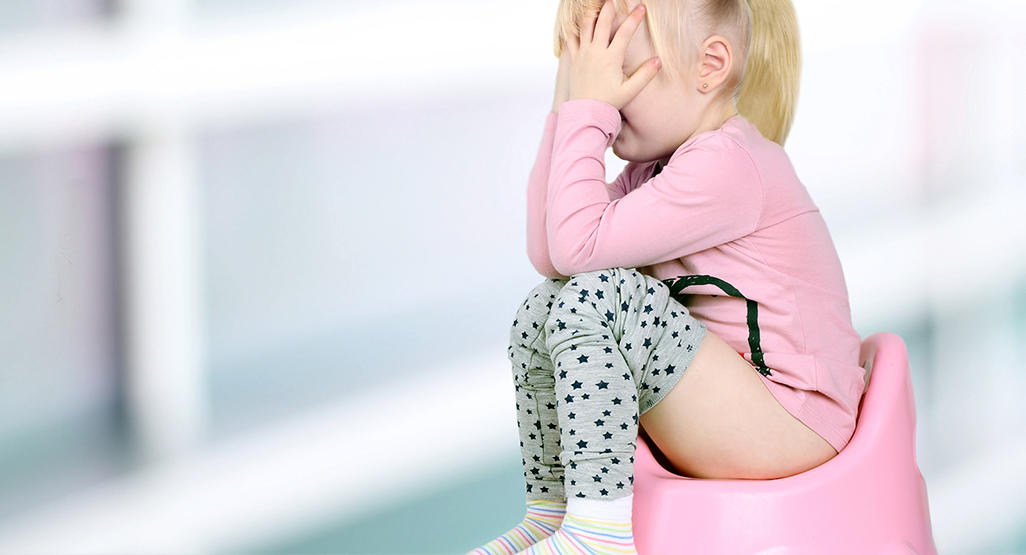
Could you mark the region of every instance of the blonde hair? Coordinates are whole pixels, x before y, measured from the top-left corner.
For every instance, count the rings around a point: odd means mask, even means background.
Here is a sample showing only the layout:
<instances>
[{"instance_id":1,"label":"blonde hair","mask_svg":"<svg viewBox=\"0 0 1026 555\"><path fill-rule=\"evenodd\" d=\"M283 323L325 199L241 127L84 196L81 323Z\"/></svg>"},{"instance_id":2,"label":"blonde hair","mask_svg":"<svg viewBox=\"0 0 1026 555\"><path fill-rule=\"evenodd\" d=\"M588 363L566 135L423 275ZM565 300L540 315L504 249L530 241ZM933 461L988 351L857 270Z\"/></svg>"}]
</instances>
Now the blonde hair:
<instances>
[{"instance_id":1,"label":"blonde hair","mask_svg":"<svg viewBox=\"0 0 1026 555\"><path fill-rule=\"evenodd\" d=\"M744 63L734 63L719 96L729 96L739 113L755 125L763 136L783 146L792 126L799 87L801 62L799 33L796 14L791 0L645 0L648 28L656 54L663 62L663 70L672 82L686 82L682 77L696 65L700 44L714 33L729 39L735 50L735 59ZM560 58L566 36L579 36L579 23L584 16L600 9L604 0L560 0L554 31L554 54ZM614 6L622 13L628 13L627 0L613 0Z\"/></svg>"}]
</instances>

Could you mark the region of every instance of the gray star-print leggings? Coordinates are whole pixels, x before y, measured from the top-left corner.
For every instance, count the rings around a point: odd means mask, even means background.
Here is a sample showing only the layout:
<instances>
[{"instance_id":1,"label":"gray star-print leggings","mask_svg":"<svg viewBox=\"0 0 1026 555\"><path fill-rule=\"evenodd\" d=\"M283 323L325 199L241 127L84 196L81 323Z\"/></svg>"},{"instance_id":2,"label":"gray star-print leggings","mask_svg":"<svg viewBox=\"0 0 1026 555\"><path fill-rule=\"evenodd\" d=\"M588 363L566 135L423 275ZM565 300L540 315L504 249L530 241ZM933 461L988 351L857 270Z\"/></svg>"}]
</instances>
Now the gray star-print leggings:
<instances>
[{"instance_id":1,"label":"gray star-print leggings","mask_svg":"<svg viewBox=\"0 0 1026 555\"><path fill-rule=\"evenodd\" d=\"M671 296L669 288L662 281L631 268L616 268L574 274L567 280L548 278L533 288L518 309L511 329L508 355L512 363L518 424L528 500L539 499L563 500L570 496L597 499L615 499L633 493L633 467L640 415L650 409L668 393L691 362L708 329L685 306Z\"/></svg>"}]
</instances>

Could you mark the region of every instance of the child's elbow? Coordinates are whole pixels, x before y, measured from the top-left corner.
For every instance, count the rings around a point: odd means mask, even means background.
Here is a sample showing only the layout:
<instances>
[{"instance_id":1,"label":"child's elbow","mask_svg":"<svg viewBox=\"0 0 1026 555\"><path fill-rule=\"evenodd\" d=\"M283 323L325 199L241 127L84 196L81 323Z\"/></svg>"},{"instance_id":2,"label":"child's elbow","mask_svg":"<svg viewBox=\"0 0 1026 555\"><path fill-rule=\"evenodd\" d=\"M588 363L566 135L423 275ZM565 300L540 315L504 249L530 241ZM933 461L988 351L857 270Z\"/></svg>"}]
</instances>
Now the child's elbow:
<instances>
[{"instance_id":1,"label":"child's elbow","mask_svg":"<svg viewBox=\"0 0 1026 555\"><path fill-rule=\"evenodd\" d=\"M570 276L585 270L582 266L582 254L579 247L573 242L566 240L560 240L563 238L558 237L550 237L548 245L551 262L555 270L565 275Z\"/></svg>"},{"instance_id":2,"label":"child's elbow","mask_svg":"<svg viewBox=\"0 0 1026 555\"><path fill-rule=\"evenodd\" d=\"M549 256L540 257L533 253L529 253L529 258L533 266L539 274L547 278L568 279L568 277L560 273L547 257Z\"/></svg>"},{"instance_id":3,"label":"child's elbow","mask_svg":"<svg viewBox=\"0 0 1026 555\"><path fill-rule=\"evenodd\" d=\"M580 271L574 262L572 256L567 256L561 253L554 252L550 253L552 261L552 265L555 271L559 272L561 275L570 276Z\"/></svg>"},{"instance_id":4,"label":"child's elbow","mask_svg":"<svg viewBox=\"0 0 1026 555\"><path fill-rule=\"evenodd\" d=\"M572 276L576 274L594 271L607 267L605 266L597 266L594 257L587 256L579 250L559 249L552 249L550 255L554 269L562 274L566 276Z\"/></svg>"}]
</instances>

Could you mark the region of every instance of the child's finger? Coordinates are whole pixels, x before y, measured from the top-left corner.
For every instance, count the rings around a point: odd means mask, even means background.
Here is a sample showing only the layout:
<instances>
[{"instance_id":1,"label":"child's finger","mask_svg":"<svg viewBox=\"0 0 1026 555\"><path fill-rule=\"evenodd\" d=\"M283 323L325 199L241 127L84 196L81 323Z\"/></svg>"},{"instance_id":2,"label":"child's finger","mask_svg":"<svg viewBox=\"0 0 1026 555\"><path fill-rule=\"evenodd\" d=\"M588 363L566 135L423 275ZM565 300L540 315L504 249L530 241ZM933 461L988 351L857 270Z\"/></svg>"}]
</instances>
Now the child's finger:
<instances>
[{"instance_id":1,"label":"child's finger","mask_svg":"<svg viewBox=\"0 0 1026 555\"><path fill-rule=\"evenodd\" d=\"M584 15L580 27L580 45L589 44L592 40L595 23L601 10L597 11L591 11Z\"/></svg>"},{"instance_id":2,"label":"child's finger","mask_svg":"<svg viewBox=\"0 0 1026 555\"><path fill-rule=\"evenodd\" d=\"M656 77L661 67L661 62L658 57L653 57L640 66L626 81L626 87L631 99L632 99L650 82Z\"/></svg>"},{"instance_id":3,"label":"child's finger","mask_svg":"<svg viewBox=\"0 0 1026 555\"><path fill-rule=\"evenodd\" d=\"M579 40L577 36L572 35L566 40L566 45L570 55L571 60L575 58L579 49Z\"/></svg>"},{"instance_id":4,"label":"child's finger","mask_svg":"<svg viewBox=\"0 0 1026 555\"><path fill-rule=\"evenodd\" d=\"M624 52L632 39L645 15L645 8L644 4L639 4L617 30L610 45L610 48Z\"/></svg>"},{"instance_id":5,"label":"child's finger","mask_svg":"<svg viewBox=\"0 0 1026 555\"><path fill-rule=\"evenodd\" d=\"M611 33L611 27L616 14L615 8L612 4L610 0L605 0L599 12L594 31L595 34L602 39L601 46L607 46L609 42L609 38Z\"/></svg>"}]
</instances>

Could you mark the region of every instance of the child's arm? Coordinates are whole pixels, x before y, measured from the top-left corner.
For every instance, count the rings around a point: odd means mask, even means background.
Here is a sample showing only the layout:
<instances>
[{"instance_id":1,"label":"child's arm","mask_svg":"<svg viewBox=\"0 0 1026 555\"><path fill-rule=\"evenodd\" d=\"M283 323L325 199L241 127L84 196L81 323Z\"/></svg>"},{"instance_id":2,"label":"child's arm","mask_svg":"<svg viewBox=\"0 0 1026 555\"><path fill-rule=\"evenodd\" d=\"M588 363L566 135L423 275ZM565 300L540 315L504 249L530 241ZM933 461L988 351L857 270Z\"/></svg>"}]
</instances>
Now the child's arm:
<instances>
[{"instance_id":1,"label":"child's arm","mask_svg":"<svg viewBox=\"0 0 1026 555\"><path fill-rule=\"evenodd\" d=\"M527 251L528 257L535 269L545 277L565 279L553 266L550 260L545 232L545 210L547 190L546 183L550 167L551 151L556 121L556 113L550 112L546 117L543 137L532 169L529 175L526 200L527 208Z\"/></svg>"},{"instance_id":2,"label":"child's arm","mask_svg":"<svg viewBox=\"0 0 1026 555\"><path fill-rule=\"evenodd\" d=\"M582 98L563 103L558 114L553 142L546 200L547 213L546 232L549 255L554 268L565 275L613 267L642 267L681 257L737 239L754 231L760 218L763 201L761 179L747 151L722 134L712 134L697 141L653 177L627 194L611 200L604 182L604 153L621 129L619 110L607 102Z\"/></svg>"},{"instance_id":3,"label":"child's arm","mask_svg":"<svg viewBox=\"0 0 1026 555\"><path fill-rule=\"evenodd\" d=\"M547 186L557 119L557 113L550 112L546 117L543 136L534 165L529 176L527 191L527 246L528 258L539 273L546 277L564 279L569 277L558 272L551 263L546 228L546 218ZM630 178L636 166L632 161L621 172L612 183L606 185L603 178L609 201L624 197L630 184Z\"/></svg>"},{"instance_id":4,"label":"child's arm","mask_svg":"<svg viewBox=\"0 0 1026 555\"><path fill-rule=\"evenodd\" d=\"M552 112L546 115L543 137L529 178L527 192L527 248L529 260L539 273L550 278L568 279L569 276L562 275L554 268L550 259L546 229L546 215L547 187L554 135L559 107L569 98L568 88L569 52L565 48L559 62ZM629 165L620 174L612 184L606 184L609 199L613 200L624 196L630 185L628 178L633 167Z\"/></svg>"}]
</instances>

